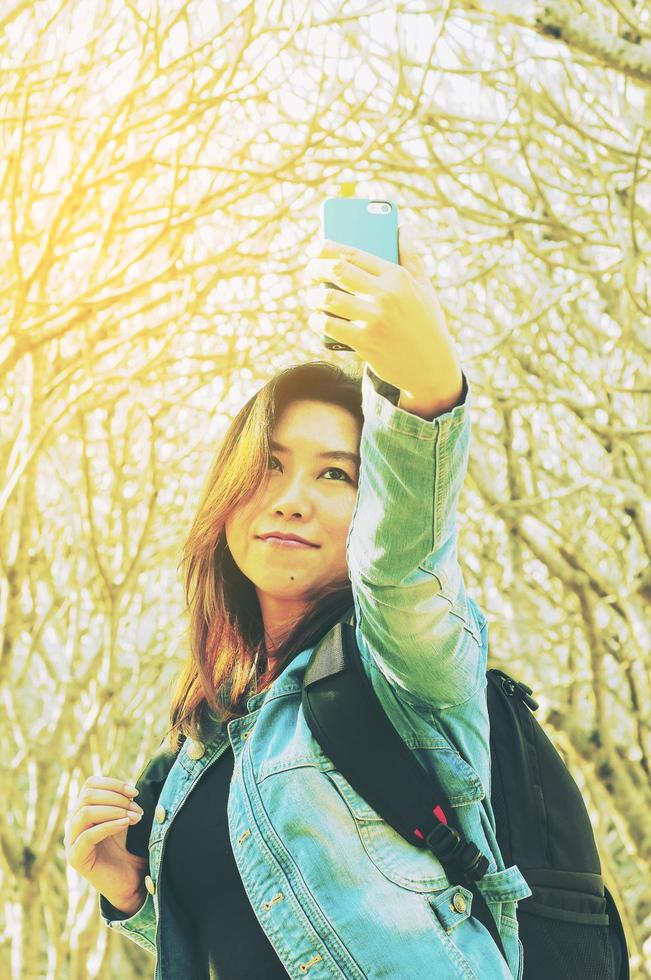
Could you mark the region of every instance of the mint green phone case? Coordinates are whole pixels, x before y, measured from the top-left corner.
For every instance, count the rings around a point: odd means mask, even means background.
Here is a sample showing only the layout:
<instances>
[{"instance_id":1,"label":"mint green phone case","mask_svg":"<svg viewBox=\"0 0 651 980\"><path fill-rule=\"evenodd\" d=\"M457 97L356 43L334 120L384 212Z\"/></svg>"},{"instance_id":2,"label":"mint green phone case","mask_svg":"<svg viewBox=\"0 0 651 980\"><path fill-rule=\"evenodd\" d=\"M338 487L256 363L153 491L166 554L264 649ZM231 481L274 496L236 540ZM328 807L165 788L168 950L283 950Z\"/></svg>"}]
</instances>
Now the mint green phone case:
<instances>
[{"instance_id":1,"label":"mint green phone case","mask_svg":"<svg viewBox=\"0 0 651 980\"><path fill-rule=\"evenodd\" d=\"M323 238L360 249L392 262L399 263L398 236L398 206L390 199L375 198L329 197L322 204L321 219ZM353 351L353 348L325 335L321 338L325 347L332 350ZM386 212L369 210L369 206L390 205L390 211ZM330 282L326 282L326 287L338 289L342 288ZM330 314L335 318L349 321L345 318Z\"/></svg>"}]
</instances>

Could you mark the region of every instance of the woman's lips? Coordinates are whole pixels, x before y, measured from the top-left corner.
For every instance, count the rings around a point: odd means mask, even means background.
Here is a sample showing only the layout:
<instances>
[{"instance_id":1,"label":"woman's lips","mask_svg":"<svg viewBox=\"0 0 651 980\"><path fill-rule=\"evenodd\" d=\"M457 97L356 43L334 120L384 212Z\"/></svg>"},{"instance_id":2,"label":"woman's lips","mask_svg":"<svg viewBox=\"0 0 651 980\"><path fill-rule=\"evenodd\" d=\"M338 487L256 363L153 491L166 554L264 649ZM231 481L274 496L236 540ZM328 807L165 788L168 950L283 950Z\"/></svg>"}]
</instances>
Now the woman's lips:
<instances>
[{"instance_id":1,"label":"woman's lips","mask_svg":"<svg viewBox=\"0 0 651 980\"><path fill-rule=\"evenodd\" d=\"M317 546L304 543L293 540L289 540L272 537L267 538L261 538L260 540L264 543L270 544L278 547L311 549L317 547Z\"/></svg>"}]
</instances>

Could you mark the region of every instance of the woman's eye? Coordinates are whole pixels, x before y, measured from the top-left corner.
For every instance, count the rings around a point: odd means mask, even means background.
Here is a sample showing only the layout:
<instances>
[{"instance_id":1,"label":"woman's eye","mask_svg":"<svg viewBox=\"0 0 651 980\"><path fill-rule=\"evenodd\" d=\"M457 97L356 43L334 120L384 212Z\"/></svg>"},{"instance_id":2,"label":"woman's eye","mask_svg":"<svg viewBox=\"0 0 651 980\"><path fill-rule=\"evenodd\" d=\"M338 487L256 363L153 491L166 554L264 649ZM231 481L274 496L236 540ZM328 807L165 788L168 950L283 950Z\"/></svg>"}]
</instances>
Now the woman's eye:
<instances>
[{"instance_id":1,"label":"woman's eye","mask_svg":"<svg viewBox=\"0 0 651 980\"><path fill-rule=\"evenodd\" d=\"M322 472L327 472L334 471L340 473L344 478L344 480L331 480L326 482L353 482L346 472L342 469L337 467L329 467ZM272 456L270 459L270 463L277 462L281 465L277 457Z\"/></svg>"},{"instance_id":2,"label":"woman's eye","mask_svg":"<svg viewBox=\"0 0 651 980\"><path fill-rule=\"evenodd\" d=\"M340 473L344 476L346 481L351 482L350 478L346 472L340 468L336 467L330 467L323 472L327 472L334 471ZM334 481L337 482L339 481Z\"/></svg>"}]
</instances>

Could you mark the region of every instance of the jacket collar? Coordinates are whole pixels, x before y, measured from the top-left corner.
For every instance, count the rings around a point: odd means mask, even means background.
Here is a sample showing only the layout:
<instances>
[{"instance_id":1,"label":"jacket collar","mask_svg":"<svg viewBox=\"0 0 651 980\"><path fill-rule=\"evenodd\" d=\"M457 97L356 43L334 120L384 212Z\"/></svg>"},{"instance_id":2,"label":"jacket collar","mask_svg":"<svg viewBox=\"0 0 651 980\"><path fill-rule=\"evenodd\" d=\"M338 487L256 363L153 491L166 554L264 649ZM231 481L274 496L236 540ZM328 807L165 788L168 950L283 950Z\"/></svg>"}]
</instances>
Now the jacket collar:
<instances>
[{"instance_id":1,"label":"jacket collar","mask_svg":"<svg viewBox=\"0 0 651 980\"><path fill-rule=\"evenodd\" d=\"M265 702L284 695L301 693L304 673L314 648L310 647L298 654L285 668L272 684L268 690L258 693L249 698L247 702L247 708L249 712L255 711Z\"/></svg>"},{"instance_id":2,"label":"jacket collar","mask_svg":"<svg viewBox=\"0 0 651 980\"><path fill-rule=\"evenodd\" d=\"M249 712L255 711L265 702L284 695L300 693L302 689L304 674L315 647L310 647L298 654L287 666L268 690L255 694L247 700L247 708ZM354 607L352 605L340 621L354 624Z\"/></svg>"},{"instance_id":3,"label":"jacket collar","mask_svg":"<svg viewBox=\"0 0 651 980\"><path fill-rule=\"evenodd\" d=\"M315 647L311 647L302 651L290 662L267 690L252 695L247 701L247 712L252 713L260 708L265 703L281 696L302 693L304 674ZM222 737L215 719L214 729L209 736L208 741L219 741ZM354 625L354 606L351 606L341 621Z\"/></svg>"}]
</instances>

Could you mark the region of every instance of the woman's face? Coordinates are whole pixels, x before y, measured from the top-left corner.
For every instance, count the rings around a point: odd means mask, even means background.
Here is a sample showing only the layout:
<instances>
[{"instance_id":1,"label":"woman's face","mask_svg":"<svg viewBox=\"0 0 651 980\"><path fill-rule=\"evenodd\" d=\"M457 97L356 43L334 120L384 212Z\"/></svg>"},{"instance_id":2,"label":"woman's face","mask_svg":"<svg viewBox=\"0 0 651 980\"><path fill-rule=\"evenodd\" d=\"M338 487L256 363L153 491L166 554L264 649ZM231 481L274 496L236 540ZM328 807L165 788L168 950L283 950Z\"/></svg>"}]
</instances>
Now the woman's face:
<instances>
[{"instance_id":1,"label":"woman's face","mask_svg":"<svg viewBox=\"0 0 651 980\"><path fill-rule=\"evenodd\" d=\"M269 483L232 514L225 523L226 538L233 560L256 589L264 622L267 650L270 654L302 614L307 603L321 586L336 578L347 577L346 542L356 500L358 465L353 460L320 456L325 453L348 452L358 457L360 433L357 418L340 406L305 400L291 402L277 419L273 437ZM260 536L271 532L299 535L316 547L285 547L262 540Z\"/></svg>"}]
</instances>

